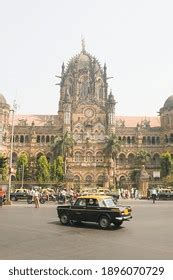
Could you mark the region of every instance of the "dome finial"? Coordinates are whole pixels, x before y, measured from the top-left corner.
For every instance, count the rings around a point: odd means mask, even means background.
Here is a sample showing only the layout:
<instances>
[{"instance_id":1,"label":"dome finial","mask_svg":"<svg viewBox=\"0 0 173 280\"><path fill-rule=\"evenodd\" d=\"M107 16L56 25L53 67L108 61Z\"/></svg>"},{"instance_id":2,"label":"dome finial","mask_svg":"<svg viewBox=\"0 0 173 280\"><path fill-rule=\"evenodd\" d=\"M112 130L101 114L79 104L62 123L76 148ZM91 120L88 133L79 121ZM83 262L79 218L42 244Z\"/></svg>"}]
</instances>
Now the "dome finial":
<instances>
[{"instance_id":1,"label":"dome finial","mask_svg":"<svg viewBox=\"0 0 173 280\"><path fill-rule=\"evenodd\" d=\"M82 47L82 52L85 53L85 38L84 40L83 35L81 39Z\"/></svg>"}]
</instances>

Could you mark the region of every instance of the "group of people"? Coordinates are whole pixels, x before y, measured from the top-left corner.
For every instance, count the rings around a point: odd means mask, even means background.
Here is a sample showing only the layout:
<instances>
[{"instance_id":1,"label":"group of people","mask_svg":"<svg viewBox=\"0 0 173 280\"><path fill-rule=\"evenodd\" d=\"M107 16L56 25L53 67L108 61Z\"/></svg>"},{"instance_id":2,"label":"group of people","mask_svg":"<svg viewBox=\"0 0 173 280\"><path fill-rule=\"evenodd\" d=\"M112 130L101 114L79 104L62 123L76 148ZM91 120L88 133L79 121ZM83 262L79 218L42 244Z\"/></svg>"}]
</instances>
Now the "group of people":
<instances>
[{"instance_id":1,"label":"group of people","mask_svg":"<svg viewBox=\"0 0 173 280\"><path fill-rule=\"evenodd\" d=\"M1 207L4 203L6 199L6 193L1 187L0 190L0 205Z\"/></svg>"},{"instance_id":2,"label":"group of people","mask_svg":"<svg viewBox=\"0 0 173 280\"><path fill-rule=\"evenodd\" d=\"M124 188L118 189L120 199L121 198L126 199L131 198L138 199L139 197L139 193L137 188L133 188L132 186L131 190L127 189L122 189Z\"/></svg>"},{"instance_id":3,"label":"group of people","mask_svg":"<svg viewBox=\"0 0 173 280\"><path fill-rule=\"evenodd\" d=\"M59 202L61 201L62 203L66 203L68 199L69 202L71 202L78 197L79 194L71 188L68 192L65 188L61 188L63 189L59 189L58 192L58 197L57 201Z\"/></svg>"}]
</instances>

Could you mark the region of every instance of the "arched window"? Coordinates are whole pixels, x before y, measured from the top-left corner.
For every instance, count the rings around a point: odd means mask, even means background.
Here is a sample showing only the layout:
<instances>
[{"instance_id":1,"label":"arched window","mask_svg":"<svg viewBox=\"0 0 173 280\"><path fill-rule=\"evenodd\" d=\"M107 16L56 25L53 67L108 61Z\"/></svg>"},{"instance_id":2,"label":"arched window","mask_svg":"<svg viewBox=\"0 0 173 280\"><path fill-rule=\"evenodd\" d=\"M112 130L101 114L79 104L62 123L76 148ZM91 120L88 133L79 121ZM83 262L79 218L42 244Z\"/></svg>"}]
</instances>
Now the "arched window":
<instances>
[{"instance_id":1,"label":"arched window","mask_svg":"<svg viewBox=\"0 0 173 280\"><path fill-rule=\"evenodd\" d=\"M132 144L135 144L135 136L132 136Z\"/></svg>"},{"instance_id":2,"label":"arched window","mask_svg":"<svg viewBox=\"0 0 173 280\"><path fill-rule=\"evenodd\" d=\"M102 162L103 160L103 154L101 152L97 152L96 155L96 162Z\"/></svg>"},{"instance_id":3,"label":"arched window","mask_svg":"<svg viewBox=\"0 0 173 280\"><path fill-rule=\"evenodd\" d=\"M93 160L92 153L91 152L87 152L86 155L86 160L87 162L91 162Z\"/></svg>"},{"instance_id":4,"label":"arched window","mask_svg":"<svg viewBox=\"0 0 173 280\"><path fill-rule=\"evenodd\" d=\"M16 143L19 142L19 135L15 135L15 141Z\"/></svg>"},{"instance_id":5,"label":"arched window","mask_svg":"<svg viewBox=\"0 0 173 280\"><path fill-rule=\"evenodd\" d=\"M160 163L160 155L158 154L154 154L153 157L153 164L155 165L159 165Z\"/></svg>"},{"instance_id":6,"label":"arched window","mask_svg":"<svg viewBox=\"0 0 173 280\"><path fill-rule=\"evenodd\" d=\"M82 161L81 153L80 152L76 152L75 155L75 161L78 162Z\"/></svg>"},{"instance_id":7,"label":"arched window","mask_svg":"<svg viewBox=\"0 0 173 280\"><path fill-rule=\"evenodd\" d=\"M22 135L20 135L20 143L24 143L24 136Z\"/></svg>"},{"instance_id":8,"label":"arched window","mask_svg":"<svg viewBox=\"0 0 173 280\"><path fill-rule=\"evenodd\" d=\"M126 144L126 137L124 135L122 139L123 144Z\"/></svg>"},{"instance_id":9,"label":"arched window","mask_svg":"<svg viewBox=\"0 0 173 280\"><path fill-rule=\"evenodd\" d=\"M37 143L40 143L40 135L37 135L37 141L36 139Z\"/></svg>"},{"instance_id":10,"label":"arched window","mask_svg":"<svg viewBox=\"0 0 173 280\"><path fill-rule=\"evenodd\" d=\"M51 136L51 143L54 143L54 136Z\"/></svg>"},{"instance_id":11,"label":"arched window","mask_svg":"<svg viewBox=\"0 0 173 280\"><path fill-rule=\"evenodd\" d=\"M87 175L85 178L86 183L91 183L93 180L91 175Z\"/></svg>"},{"instance_id":12,"label":"arched window","mask_svg":"<svg viewBox=\"0 0 173 280\"><path fill-rule=\"evenodd\" d=\"M41 137L41 143L45 143L45 136L43 134Z\"/></svg>"},{"instance_id":13,"label":"arched window","mask_svg":"<svg viewBox=\"0 0 173 280\"><path fill-rule=\"evenodd\" d=\"M156 141L155 140L155 136L152 136L152 140L150 141L152 141L152 145L155 145Z\"/></svg>"},{"instance_id":14,"label":"arched window","mask_svg":"<svg viewBox=\"0 0 173 280\"><path fill-rule=\"evenodd\" d=\"M156 138L156 144L159 145L160 143L160 137L158 135Z\"/></svg>"},{"instance_id":15,"label":"arched window","mask_svg":"<svg viewBox=\"0 0 173 280\"><path fill-rule=\"evenodd\" d=\"M144 144L145 146L146 142L146 138L145 135L142 139L142 144Z\"/></svg>"},{"instance_id":16,"label":"arched window","mask_svg":"<svg viewBox=\"0 0 173 280\"><path fill-rule=\"evenodd\" d=\"M126 161L126 158L124 154L120 154L119 157L118 162L120 163L118 164L122 166L125 165Z\"/></svg>"},{"instance_id":17,"label":"arched window","mask_svg":"<svg viewBox=\"0 0 173 280\"><path fill-rule=\"evenodd\" d=\"M47 159L49 163L52 163L53 159L53 157L52 153L48 153L46 156Z\"/></svg>"},{"instance_id":18,"label":"arched window","mask_svg":"<svg viewBox=\"0 0 173 280\"><path fill-rule=\"evenodd\" d=\"M119 182L120 188L125 188L126 186L126 177L125 176L121 176Z\"/></svg>"},{"instance_id":19,"label":"arched window","mask_svg":"<svg viewBox=\"0 0 173 280\"><path fill-rule=\"evenodd\" d=\"M46 143L49 143L50 141L50 136L48 134L46 137Z\"/></svg>"},{"instance_id":20,"label":"arched window","mask_svg":"<svg viewBox=\"0 0 173 280\"><path fill-rule=\"evenodd\" d=\"M135 158L133 154L132 153L128 155L128 164L134 164Z\"/></svg>"},{"instance_id":21,"label":"arched window","mask_svg":"<svg viewBox=\"0 0 173 280\"><path fill-rule=\"evenodd\" d=\"M165 143L168 143L168 137L169 136L165 135Z\"/></svg>"},{"instance_id":22,"label":"arched window","mask_svg":"<svg viewBox=\"0 0 173 280\"><path fill-rule=\"evenodd\" d=\"M149 144L150 146L151 142L151 137L149 136L147 136L147 144Z\"/></svg>"},{"instance_id":23,"label":"arched window","mask_svg":"<svg viewBox=\"0 0 173 280\"><path fill-rule=\"evenodd\" d=\"M97 179L97 183L99 186L103 186L104 180L104 176L103 175L99 175Z\"/></svg>"},{"instance_id":24,"label":"arched window","mask_svg":"<svg viewBox=\"0 0 173 280\"><path fill-rule=\"evenodd\" d=\"M29 143L29 136L27 135L25 135L25 143Z\"/></svg>"},{"instance_id":25,"label":"arched window","mask_svg":"<svg viewBox=\"0 0 173 280\"><path fill-rule=\"evenodd\" d=\"M131 142L130 136L128 136L127 139L127 144L130 144Z\"/></svg>"},{"instance_id":26,"label":"arched window","mask_svg":"<svg viewBox=\"0 0 173 280\"><path fill-rule=\"evenodd\" d=\"M74 182L80 182L80 177L77 175L75 175L74 178Z\"/></svg>"}]
</instances>

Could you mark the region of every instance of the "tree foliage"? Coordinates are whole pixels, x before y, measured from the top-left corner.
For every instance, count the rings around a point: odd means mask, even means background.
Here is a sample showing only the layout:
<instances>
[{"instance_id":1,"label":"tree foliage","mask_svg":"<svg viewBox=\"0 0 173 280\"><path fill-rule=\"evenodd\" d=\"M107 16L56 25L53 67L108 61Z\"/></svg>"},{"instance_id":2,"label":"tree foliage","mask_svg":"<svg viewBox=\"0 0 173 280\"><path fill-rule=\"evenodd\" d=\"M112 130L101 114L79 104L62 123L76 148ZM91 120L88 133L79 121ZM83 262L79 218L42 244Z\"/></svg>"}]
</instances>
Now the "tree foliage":
<instances>
[{"instance_id":1,"label":"tree foliage","mask_svg":"<svg viewBox=\"0 0 173 280\"><path fill-rule=\"evenodd\" d=\"M140 165L145 164L149 161L151 157L149 153L148 152L144 150L141 150L137 152L135 158L136 162Z\"/></svg>"},{"instance_id":2,"label":"tree foliage","mask_svg":"<svg viewBox=\"0 0 173 280\"><path fill-rule=\"evenodd\" d=\"M36 177L39 183L45 182L49 182L50 178L50 166L48 161L46 157L46 156L41 155L43 156L40 156L37 161L37 168Z\"/></svg>"},{"instance_id":3,"label":"tree foliage","mask_svg":"<svg viewBox=\"0 0 173 280\"><path fill-rule=\"evenodd\" d=\"M164 152L166 153L162 153L161 156L161 177L164 177L162 178L169 176L171 173L171 164L172 166L171 156L169 152Z\"/></svg>"},{"instance_id":4,"label":"tree foliage","mask_svg":"<svg viewBox=\"0 0 173 280\"><path fill-rule=\"evenodd\" d=\"M55 155L55 157L59 156L63 156L63 157L67 156L71 156L73 151L73 146L75 142L72 136L69 132L67 132L61 137L57 137L55 140L55 142L53 146L53 151Z\"/></svg>"},{"instance_id":5,"label":"tree foliage","mask_svg":"<svg viewBox=\"0 0 173 280\"><path fill-rule=\"evenodd\" d=\"M121 141L117 138L116 134L111 134L108 140L107 141L105 148L105 151L106 155L107 155L111 157L115 160L117 158L117 154L120 152L121 148Z\"/></svg>"},{"instance_id":6,"label":"tree foliage","mask_svg":"<svg viewBox=\"0 0 173 280\"><path fill-rule=\"evenodd\" d=\"M63 179L63 173L64 175L63 169L64 163L63 158L62 156L58 156L53 162L50 166L50 177L52 181L57 181L57 180L59 181Z\"/></svg>"},{"instance_id":7,"label":"tree foliage","mask_svg":"<svg viewBox=\"0 0 173 280\"><path fill-rule=\"evenodd\" d=\"M28 155L24 152L22 153L18 156L17 163L16 176L17 180L22 180L22 175L24 180L26 180L28 177L28 170L29 162Z\"/></svg>"},{"instance_id":8,"label":"tree foliage","mask_svg":"<svg viewBox=\"0 0 173 280\"><path fill-rule=\"evenodd\" d=\"M7 158L3 156L1 152L0 154L0 173L2 177L2 181L6 181L8 176L8 169Z\"/></svg>"}]
</instances>

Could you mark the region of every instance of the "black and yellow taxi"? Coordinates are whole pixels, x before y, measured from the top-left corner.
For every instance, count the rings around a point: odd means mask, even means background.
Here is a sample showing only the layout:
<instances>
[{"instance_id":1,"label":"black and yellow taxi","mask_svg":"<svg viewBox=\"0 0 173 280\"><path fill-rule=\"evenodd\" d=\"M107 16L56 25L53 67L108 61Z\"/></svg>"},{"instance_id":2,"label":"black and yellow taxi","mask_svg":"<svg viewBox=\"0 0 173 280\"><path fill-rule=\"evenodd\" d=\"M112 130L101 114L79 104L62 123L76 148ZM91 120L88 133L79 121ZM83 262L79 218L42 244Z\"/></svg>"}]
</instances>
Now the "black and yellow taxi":
<instances>
[{"instance_id":1,"label":"black and yellow taxi","mask_svg":"<svg viewBox=\"0 0 173 280\"><path fill-rule=\"evenodd\" d=\"M132 210L130 206L123 206L117 205L111 196L95 195L88 195L84 196L79 196L73 205L65 205L57 206L57 213L61 223L64 225L67 225L71 223L80 222L89 222L98 223L101 229L108 229L112 223L118 228L124 221L129 221L132 217Z\"/></svg>"}]
</instances>

